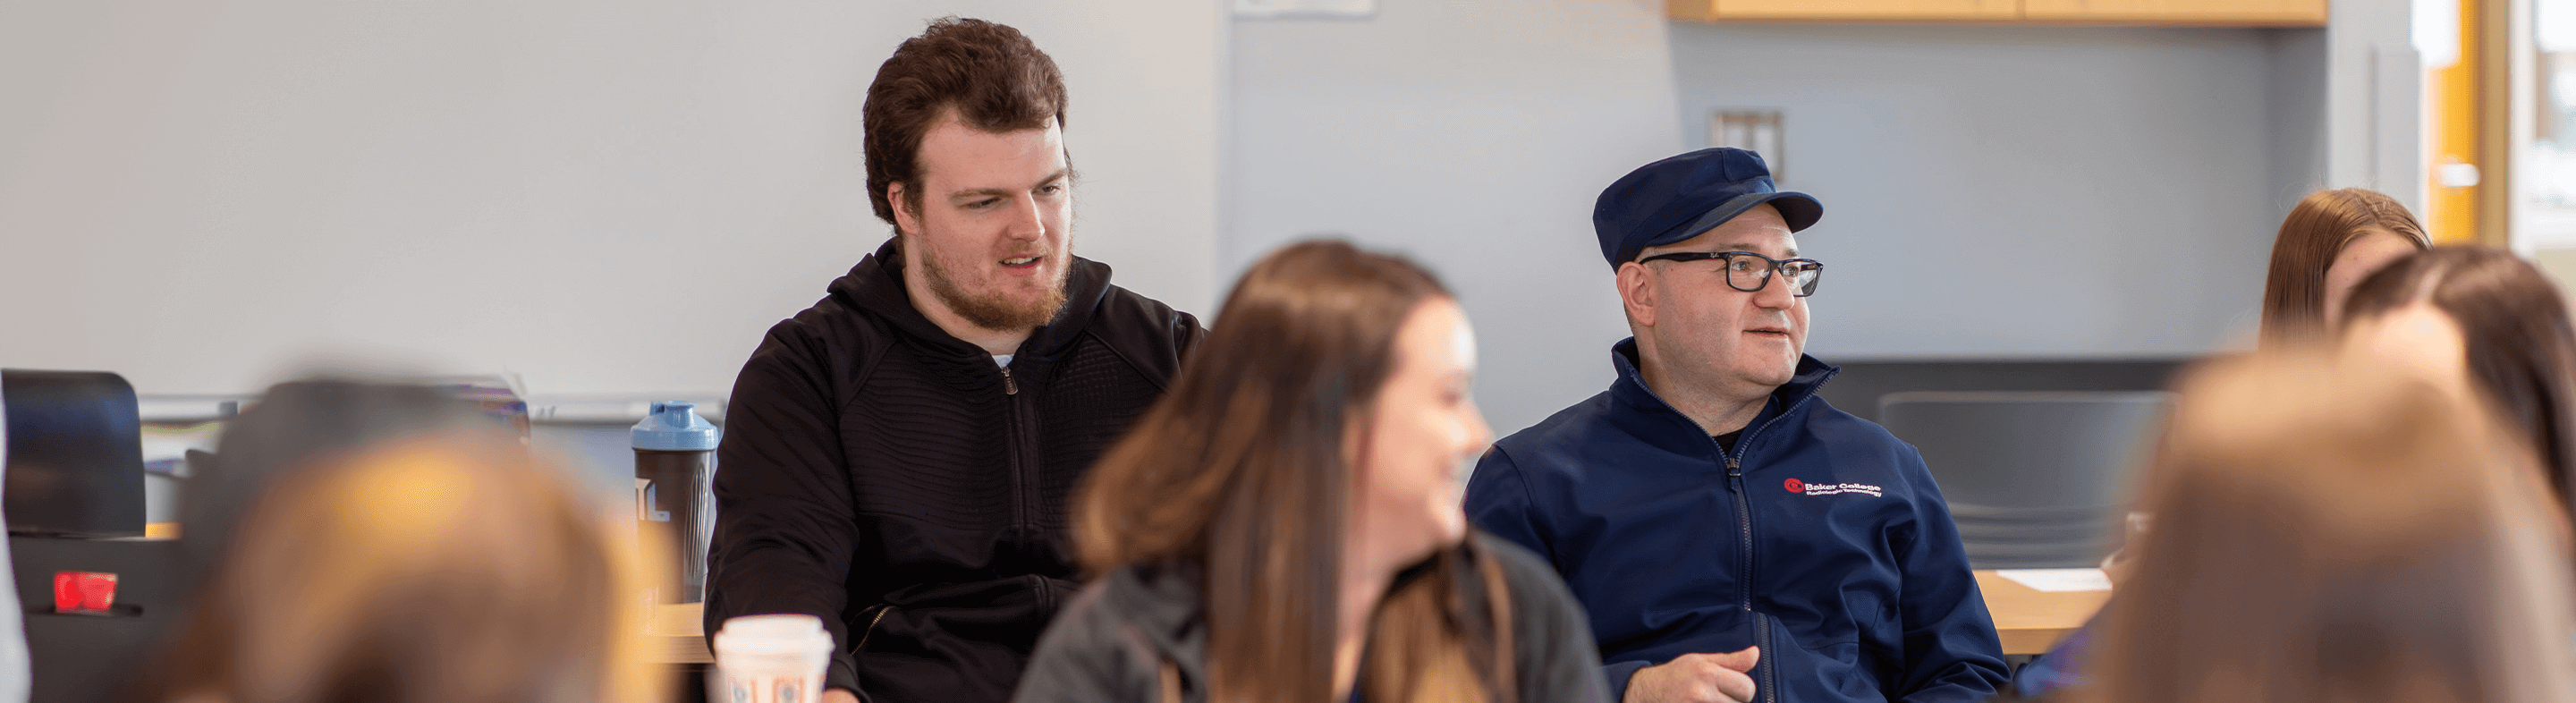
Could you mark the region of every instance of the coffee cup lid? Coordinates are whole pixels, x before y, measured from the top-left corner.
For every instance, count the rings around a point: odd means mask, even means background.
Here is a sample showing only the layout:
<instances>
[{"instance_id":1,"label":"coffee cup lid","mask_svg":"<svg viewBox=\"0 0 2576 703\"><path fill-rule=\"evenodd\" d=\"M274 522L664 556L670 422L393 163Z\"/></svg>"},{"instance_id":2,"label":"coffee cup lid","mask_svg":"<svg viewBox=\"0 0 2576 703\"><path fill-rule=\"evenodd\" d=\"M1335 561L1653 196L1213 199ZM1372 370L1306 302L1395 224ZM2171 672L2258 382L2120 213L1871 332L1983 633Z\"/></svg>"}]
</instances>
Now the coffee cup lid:
<instances>
[{"instance_id":1,"label":"coffee cup lid","mask_svg":"<svg viewBox=\"0 0 2576 703\"><path fill-rule=\"evenodd\" d=\"M719 634L732 634L752 638L794 638L824 632L820 618L806 614L770 614L742 616L727 619L720 627Z\"/></svg>"}]
</instances>

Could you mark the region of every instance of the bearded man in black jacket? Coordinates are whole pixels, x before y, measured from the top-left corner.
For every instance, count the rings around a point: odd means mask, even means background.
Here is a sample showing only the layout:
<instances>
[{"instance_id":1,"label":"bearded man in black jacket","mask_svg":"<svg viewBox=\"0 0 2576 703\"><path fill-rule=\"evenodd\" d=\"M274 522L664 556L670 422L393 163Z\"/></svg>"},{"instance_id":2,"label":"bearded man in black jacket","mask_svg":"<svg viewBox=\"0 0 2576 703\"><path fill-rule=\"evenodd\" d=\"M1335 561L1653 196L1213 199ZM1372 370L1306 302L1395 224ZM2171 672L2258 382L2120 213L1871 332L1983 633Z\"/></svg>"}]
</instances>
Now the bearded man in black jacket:
<instances>
[{"instance_id":1,"label":"bearded man in black jacket","mask_svg":"<svg viewBox=\"0 0 2576 703\"><path fill-rule=\"evenodd\" d=\"M705 622L711 635L727 617L798 612L821 617L836 643L823 701L974 703L1007 700L1041 632L1079 584L1067 543L1066 497L1096 457L1157 399L1203 331L1194 317L1109 283L1110 267L1070 255L1071 168L1061 140L1066 88L1052 59L1010 26L948 17L900 46L871 83L863 115L869 192L876 214L896 226L897 236L829 287L829 296L770 330L736 380L714 485L719 517L710 547Z\"/></svg>"}]
</instances>

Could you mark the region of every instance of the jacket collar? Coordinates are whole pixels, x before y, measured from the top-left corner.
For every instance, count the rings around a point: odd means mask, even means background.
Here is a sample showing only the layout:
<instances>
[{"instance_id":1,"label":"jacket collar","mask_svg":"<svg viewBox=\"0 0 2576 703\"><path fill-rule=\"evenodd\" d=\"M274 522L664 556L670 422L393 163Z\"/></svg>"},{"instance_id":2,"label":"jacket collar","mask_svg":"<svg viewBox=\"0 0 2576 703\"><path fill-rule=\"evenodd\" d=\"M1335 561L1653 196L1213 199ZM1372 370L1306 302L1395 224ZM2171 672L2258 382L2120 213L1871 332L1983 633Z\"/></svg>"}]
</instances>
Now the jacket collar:
<instances>
[{"instance_id":1,"label":"jacket collar","mask_svg":"<svg viewBox=\"0 0 2576 703\"><path fill-rule=\"evenodd\" d=\"M1642 378L1636 340L1630 337L1613 344L1613 364L1618 376L1609 392L1620 406L1667 415L1694 434L1702 433L1696 423L1653 393ZM1748 428L1761 428L1766 421L1800 407L1803 402L1816 394L1823 384L1839 372L1839 368L1803 353L1790 381L1774 389L1771 395L1772 400Z\"/></svg>"},{"instance_id":2,"label":"jacket collar","mask_svg":"<svg viewBox=\"0 0 2576 703\"><path fill-rule=\"evenodd\" d=\"M891 239L828 287L832 297L889 322L895 329L929 347L981 360L989 355L982 348L957 338L927 319L914 305L901 275L905 262L895 240ZM1036 330L1018 349L1019 354L1053 358L1079 338L1096 314L1109 286L1110 266L1076 256L1070 258L1070 268L1065 284L1067 304L1054 320Z\"/></svg>"},{"instance_id":3,"label":"jacket collar","mask_svg":"<svg viewBox=\"0 0 2576 703\"><path fill-rule=\"evenodd\" d=\"M1187 679L1205 681L1208 636L1202 599L1204 578L1200 565L1191 561L1166 561L1125 567L1110 572L1111 586L1104 595L1106 607L1128 619L1156 653L1172 661Z\"/></svg>"},{"instance_id":4,"label":"jacket collar","mask_svg":"<svg viewBox=\"0 0 2576 703\"><path fill-rule=\"evenodd\" d=\"M1196 561L1178 559L1130 565L1111 571L1103 605L1128 620L1156 653L1172 661L1186 680L1206 681L1209 652L1209 636L1203 595L1205 587L1204 567ZM1388 587L1388 594L1430 573L1436 559L1454 555L1471 571L1490 547L1461 544L1446 549L1399 571ZM1480 530L1471 531L1468 541L1496 539ZM1471 588L1481 588L1481 580L1475 580Z\"/></svg>"}]
</instances>

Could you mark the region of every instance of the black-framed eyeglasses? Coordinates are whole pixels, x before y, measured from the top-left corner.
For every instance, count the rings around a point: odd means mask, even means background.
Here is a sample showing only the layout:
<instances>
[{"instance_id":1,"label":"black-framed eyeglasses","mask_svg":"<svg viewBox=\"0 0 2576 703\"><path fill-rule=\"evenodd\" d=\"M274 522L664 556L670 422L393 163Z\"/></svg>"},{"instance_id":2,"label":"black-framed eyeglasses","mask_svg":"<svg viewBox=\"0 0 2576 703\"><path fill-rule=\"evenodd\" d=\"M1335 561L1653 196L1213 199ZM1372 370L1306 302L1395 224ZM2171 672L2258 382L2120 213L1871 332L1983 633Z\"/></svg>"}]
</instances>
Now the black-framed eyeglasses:
<instances>
[{"instance_id":1,"label":"black-framed eyeglasses","mask_svg":"<svg viewBox=\"0 0 2576 703\"><path fill-rule=\"evenodd\" d=\"M1794 297L1808 297L1816 291L1823 263L1810 259L1797 258L1776 260L1754 253L1740 252L1675 252L1640 258L1639 263L1665 260L1681 262L1711 260L1723 260L1726 280L1732 289L1747 292L1758 292L1764 288L1775 272L1785 275Z\"/></svg>"}]
</instances>

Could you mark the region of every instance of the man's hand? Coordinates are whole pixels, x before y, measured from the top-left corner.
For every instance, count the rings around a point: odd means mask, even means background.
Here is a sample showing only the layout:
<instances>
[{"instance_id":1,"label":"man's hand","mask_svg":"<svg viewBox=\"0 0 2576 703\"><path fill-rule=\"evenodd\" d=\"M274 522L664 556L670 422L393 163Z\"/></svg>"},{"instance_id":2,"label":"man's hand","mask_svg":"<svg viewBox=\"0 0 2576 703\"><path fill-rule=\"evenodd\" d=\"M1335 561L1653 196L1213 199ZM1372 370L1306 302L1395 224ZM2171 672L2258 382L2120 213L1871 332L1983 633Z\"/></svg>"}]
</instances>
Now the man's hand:
<instances>
[{"instance_id":1,"label":"man's hand","mask_svg":"<svg viewBox=\"0 0 2576 703\"><path fill-rule=\"evenodd\" d=\"M1756 686L1749 673L1757 663L1760 654L1756 646L1735 652L1686 654L1665 663L1640 669L1633 674L1625 691L1624 703L1745 703L1753 699Z\"/></svg>"},{"instance_id":2,"label":"man's hand","mask_svg":"<svg viewBox=\"0 0 2576 703\"><path fill-rule=\"evenodd\" d=\"M825 691L820 699L820 703L859 703L858 697L852 692L846 689L830 688Z\"/></svg>"}]
</instances>

